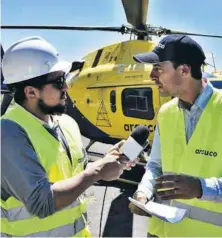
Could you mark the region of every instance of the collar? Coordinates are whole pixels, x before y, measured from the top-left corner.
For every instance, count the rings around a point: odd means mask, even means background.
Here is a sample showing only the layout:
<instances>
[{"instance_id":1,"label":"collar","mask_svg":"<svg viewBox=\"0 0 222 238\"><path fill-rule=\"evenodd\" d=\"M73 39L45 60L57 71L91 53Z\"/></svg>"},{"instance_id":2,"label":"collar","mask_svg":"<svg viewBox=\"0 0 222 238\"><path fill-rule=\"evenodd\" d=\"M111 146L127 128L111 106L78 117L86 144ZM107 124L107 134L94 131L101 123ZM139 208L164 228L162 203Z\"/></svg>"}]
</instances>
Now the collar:
<instances>
[{"instance_id":1,"label":"collar","mask_svg":"<svg viewBox=\"0 0 222 238\"><path fill-rule=\"evenodd\" d=\"M55 119L54 121L54 117L51 115L50 114L49 120L50 121L46 122L37 117L32 113L20 105L16 103L14 104L21 109L26 111L26 112L30 114L36 119L45 127L51 128L51 129L57 126L58 125L58 121Z\"/></svg>"},{"instance_id":2,"label":"collar","mask_svg":"<svg viewBox=\"0 0 222 238\"><path fill-rule=\"evenodd\" d=\"M193 105L182 100L180 98L178 102L178 107L184 109L190 110L192 106L194 105L199 108L199 109L203 111L208 102L211 97L213 93L213 88L212 84L208 81L205 87L201 93L200 94L195 101Z\"/></svg>"}]
</instances>

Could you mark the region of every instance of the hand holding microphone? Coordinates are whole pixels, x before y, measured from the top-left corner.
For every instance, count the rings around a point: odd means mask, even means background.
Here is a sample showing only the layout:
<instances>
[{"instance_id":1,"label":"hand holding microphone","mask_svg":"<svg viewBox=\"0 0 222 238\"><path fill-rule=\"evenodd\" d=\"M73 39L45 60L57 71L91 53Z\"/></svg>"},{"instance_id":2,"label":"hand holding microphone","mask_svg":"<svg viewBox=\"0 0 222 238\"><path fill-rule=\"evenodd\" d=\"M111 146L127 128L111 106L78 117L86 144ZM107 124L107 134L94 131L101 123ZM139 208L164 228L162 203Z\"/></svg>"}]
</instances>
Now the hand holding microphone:
<instances>
[{"instance_id":1,"label":"hand holding microphone","mask_svg":"<svg viewBox=\"0 0 222 238\"><path fill-rule=\"evenodd\" d=\"M125 142L120 148L120 150L127 158L130 162L134 162L139 157L149 144L148 138L149 134L149 131L147 127L142 125L140 125L135 128L132 133Z\"/></svg>"},{"instance_id":2,"label":"hand holding microphone","mask_svg":"<svg viewBox=\"0 0 222 238\"><path fill-rule=\"evenodd\" d=\"M149 144L148 138L149 134L149 129L145 126L141 125L136 127L126 141L124 140L121 141L113 146L107 153L111 153L116 150L117 151L121 153L124 157L123 160L122 158L123 163L127 163L129 165L126 167L136 166L134 165L138 162L139 158L143 156L143 152Z\"/></svg>"},{"instance_id":3,"label":"hand holding microphone","mask_svg":"<svg viewBox=\"0 0 222 238\"><path fill-rule=\"evenodd\" d=\"M127 169L128 170L138 162L140 156L143 152L143 150L147 147L148 143L149 129L145 126L138 126L132 133L125 142L124 140L123 140L116 144L111 148L103 159L99 161L98 162L99 167L97 167L100 178L101 179L108 181L118 179L123 172L123 170ZM96 165L96 161L95 164L93 165Z\"/></svg>"}]
</instances>

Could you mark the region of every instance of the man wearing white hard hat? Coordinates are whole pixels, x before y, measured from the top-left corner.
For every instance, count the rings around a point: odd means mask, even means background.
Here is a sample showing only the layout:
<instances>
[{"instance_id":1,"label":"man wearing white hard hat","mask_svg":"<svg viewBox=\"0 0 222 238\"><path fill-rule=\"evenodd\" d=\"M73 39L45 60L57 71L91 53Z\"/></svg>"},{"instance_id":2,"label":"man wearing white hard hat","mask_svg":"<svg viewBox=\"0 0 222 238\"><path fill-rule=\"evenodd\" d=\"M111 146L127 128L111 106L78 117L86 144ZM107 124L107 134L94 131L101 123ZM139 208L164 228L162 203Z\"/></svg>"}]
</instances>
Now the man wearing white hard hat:
<instances>
[{"instance_id":1,"label":"man wearing white hard hat","mask_svg":"<svg viewBox=\"0 0 222 238\"><path fill-rule=\"evenodd\" d=\"M77 123L71 118L64 114L66 102L66 76L72 65L60 59L57 51L51 44L39 37L30 37L17 42L6 51L2 61L2 70L5 81L4 82L14 94L15 105L8 109L1 120L2 139L1 144L1 164L2 168L1 179L1 236L35 236L54 237L58 236L65 237L71 236L80 237L89 237L90 233L87 226L86 213L87 199L82 196L83 192L96 181L102 179L107 181L117 179L123 171L125 165L119 162L121 156L117 145L102 159L93 163L84 170L87 157L82 145L80 132Z\"/></svg>"}]
</instances>

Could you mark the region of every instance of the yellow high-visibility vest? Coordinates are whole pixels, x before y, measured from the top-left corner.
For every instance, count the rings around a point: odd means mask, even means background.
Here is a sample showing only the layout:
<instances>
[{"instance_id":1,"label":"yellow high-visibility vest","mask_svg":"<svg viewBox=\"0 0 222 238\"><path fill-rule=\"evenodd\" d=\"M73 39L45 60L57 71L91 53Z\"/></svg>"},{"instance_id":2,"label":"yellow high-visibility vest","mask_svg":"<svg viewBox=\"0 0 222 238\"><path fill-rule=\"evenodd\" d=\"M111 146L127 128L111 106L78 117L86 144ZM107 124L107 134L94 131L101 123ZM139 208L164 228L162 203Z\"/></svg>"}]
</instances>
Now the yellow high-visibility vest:
<instances>
[{"instance_id":1,"label":"yellow high-visibility vest","mask_svg":"<svg viewBox=\"0 0 222 238\"><path fill-rule=\"evenodd\" d=\"M158 115L158 122L161 144L162 169L164 174L172 173L189 175L203 178L222 177L222 94L220 90L215 90L204 110L188 143L186 141L184 117L183 110L178 107L178 99L176 98L162 106ZM208 236L213 237L222 236L222 202L203 201L196 198L195 199L183 200L171 200L169 205L187 209L186 217L181 222L173 224L165 222L153 216L149 221L148 232L161 237L198 237Z\"/></svg>"},{"instance_id":2,"label":"yellow high-visibility vest","mask_svg":"<svg viewBox=\"0 0 222 238\"><path fill-rule=\"evenodd\" d=\"M13 121L20 125L26 132L42 165L46 171L50 183L52 183L72 177L79 173L83 170L83 156L81 137L78 126L73 119L66 115L58 116L59 123L67 141L69 146L72 159L72 164L70 161L61 143L55 138L44 128L39 120L29 113L23 108L18 105L14 105L11 109L9 109L3 117L3 119L8 119ZM71 204L63 209L45 218L41 219L39 217L30 215L23 204L18 200L12 196L5 201L1 200L1 233L13 236L45 236L61 236L90 237L85 217L86 209L86 201L80 197Z\"/></svg>"}]
</instances>

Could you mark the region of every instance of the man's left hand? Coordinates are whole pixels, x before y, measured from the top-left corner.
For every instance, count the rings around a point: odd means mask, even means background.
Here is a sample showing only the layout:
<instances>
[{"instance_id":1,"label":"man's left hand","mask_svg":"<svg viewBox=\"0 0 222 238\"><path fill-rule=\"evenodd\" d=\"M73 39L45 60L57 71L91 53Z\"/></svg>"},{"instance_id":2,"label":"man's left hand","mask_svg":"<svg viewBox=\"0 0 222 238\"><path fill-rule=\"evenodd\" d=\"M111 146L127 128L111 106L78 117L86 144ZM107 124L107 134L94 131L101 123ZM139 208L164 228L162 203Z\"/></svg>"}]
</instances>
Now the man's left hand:
<instances>
[{"instance_id":1,"label":"man's left hand","mask_svg":"<svg viewBox=\"0 0 222 238\"><path fill-rule=\"evenodd\" d=\"M126 165L125 169L123 170L127 170L129 171L133 168L131 167L135 167L137 162L142 159L146 160L145 159L145 156L143 151L140 156L136 159L134 160L136 161L129 161L123 153L121 157L120 155L120 161ZM125 142L125 140L121 140L121 141L117 143L110 148L107 153L113 153L113 151L119 151L117 152L122 153L120 149L123 145Z\"/></svg>"},{"instance_id":2,"label":"man's left hand","mask_svg":"<svg viewBox=\"0 0 222 238\"><path fill-rule=\"evenodd\" d=\"M187 199L200 198L202 195L202 189L200 179L195 177L187 175L164 175L157 178L156 179L156 183L155 187L156 191L156 195L162 199L162 200L179 199Z\"/></svg>"}]
</instances>

